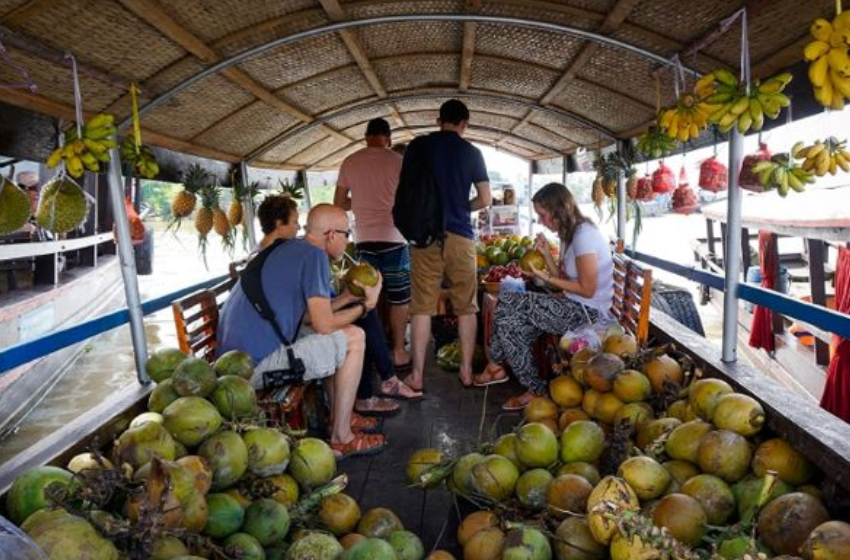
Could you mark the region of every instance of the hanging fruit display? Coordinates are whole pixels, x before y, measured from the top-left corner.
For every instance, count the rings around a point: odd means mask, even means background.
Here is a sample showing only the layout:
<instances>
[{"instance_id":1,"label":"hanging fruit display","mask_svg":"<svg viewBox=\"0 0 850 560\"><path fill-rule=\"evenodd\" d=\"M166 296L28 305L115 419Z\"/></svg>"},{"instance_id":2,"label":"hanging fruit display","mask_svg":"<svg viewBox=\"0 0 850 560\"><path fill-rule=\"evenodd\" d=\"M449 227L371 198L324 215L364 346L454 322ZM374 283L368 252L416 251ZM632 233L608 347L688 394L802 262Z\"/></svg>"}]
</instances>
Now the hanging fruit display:
<instances>
[{"instance_id":1,"label":"hanging fruit display","mask_svg":"<svg viewBox=\"0 0 850 560\"><path fill-rule=\"evenodd\" d=\"M88 199L82 188L71 178L65 175L59 174L41 188L38 207L35 217L38 225L48 231L59 234L65 233L80 227L85 220L88 213Z\"/></svg>"},{"instance_id":2,"label":"hanging fruit display","mask_svg":"<svg viewBox=\"0 0 850 560\"><path fill-rule=\"evenodd\" d=\"M30 199L26 192L21 189L18 185L2 176L0 176L0 235L4 235L12 233L20 229L26 224L30 216Z\"/></svg>"},{"instance_id":3,"label":"hanging fruit display","mask_svg":"<svg viewBox=\"0 0 850 560\"><path fill-rule=\"evenodd\" d=\"M631 168L627 174L626 185L626 192L628 201L633 201L637 200L638 196L638 190L637 185L638 181L637 174L637 169Z\"/></svg>"},{"instance_id":4,"label":"hanging fruit display","mask_svg":"<svg viewBox=\"0 0 850 560\"><path fill-rule=\"evenodd\" d=\"M792 149L790 154L785 153L773 155L769 160L757 162L752 168L753 172L759 174L759 182L765 191L775 189L784 198L790 191L803 192L806 184L815 182L814 172L805 169L795 163L793 159L801 159L799 154L804 145L800 141Z\"/></svg>"},{"instance_id":5,"label":"hanging fruit display","mask_svg":"<svg viewBox=\"0 0 850 560\"><path fill-rule=\"evenodd\" d=\"M804 58L810 63L808 75L814 89L814 96L822 106L840 111L850 96L850 59L847 40L850 36L850 12L837 14L832 22L821 18L814 21L809 30L815 40L807 44L804 49Z\"/></svg>"},{"instance_id":6,"label":"hanging fruit display","mask_svg":"<svg viewBox=\"0 0 850 560\"><path fill-rule=\"evenodd\" d=\"M688 215L699 209L699 201L694 191L690 186L686 171L683 164L679 174L679 182L677 188L673 193L671 203L673 211L681 214Z\"/></svg>"},{"instance_id":7,"label":"hanging fruit display","mask_svg":"<svg viewBox=\"0 0 850 560\"><path fill-rule=\"evenodd\" d=\"M211 174L198 164L192 164L183 175L183 187L171 202L172 218L168 225L168 229L178 230L180 226L182 219L190 216L194 211L196 206L198 193L212 183L212 179Z\"/></svg>"},{"instance_id":8,"label":"hanging fruit display","mask_svg":"<svg viewBox=\"0 0 850 560\"><path fill-rule=\"evenodd\" d=\"M669 192L676 188L676 181L674 172L661 161L657 170L652 173L652 188L653 192L661 194Z\"/></svg>"},{"instance_id":9,"label":"hanging fruit display","mask_svg":"<svg viewBox=\"0 0 850 560\"><path fill-rule=\"evenodd\" d=\"M796 159L803 159L802 168L807 171L812 171L816 176L821 177L827 174L836 175L838 168L845 172L850 171L850 153L845 147L847 141L840 141L834 137L830 137L825 140L818 140L812 145L800 148L793 154Z\"/></svg>"},{"instance_id":10,"label":"hanging fruit display","mask_svg":"<svg viewBox=\"0 0 850 560\"><path fill-rule=\"evenodd\" d=\"M118 146L113 137L116 132L113 115L103 113L97 115L88 121L82 128L82 135L78 134L76 124L66 131L64 145L53 151L47 162L47 166L52 168L64 162L66 171L73 177L78 178L82 176L85 171L97 172L101 170L100 164L110 162L108 150Z\"/></svg>"},{"instance_id":11,"label":"hanging fruit display","mask_svg":"<svg viewBox=\"0 0 850 560\"><path fill-rule=\"evenodd\" d=\"M765 118L776 119L782 109L790 104L790 99L782 92L792 79L791 73L783 73L763 81L755 80L747 92L747 84L741 83L733 73L724 69L717 69L702 78L702 80L714 79L710 90L706 85L704 92L712 91L705 98L706 102L716 106L708 120L718 125L720 132L727 133L735 126L742 135L751 130L760 131L763 127Z\"/></svg>"},{"instance_id":12,"label":"hanging fruit display","mask_svg":"<svg viewBox=\"0 0 850 560\"><path fill-rule=\"evenodd\" d=\"M769 161L772 155L765 143L760 143L757 151L746 156L742 163L738 179L738 187L758 193L765 191L761 183L759 174L753 171L754 166L763 161Z\"/></svg>"},{"instance_id":13,"label":"hanging fruit display","mask_svg":"<svg viewBox=\"0 0 850 560\"><path fill-rule=\"evenodd\" d=\"M661 110L658 116L659 127L672 139L676 139L680 142L686 142L699 136L700 132L708 126L709 118L713 107L690 92L685 92L679 96L676 105Z\"/></svg>"},{"instance_id":14,"label":"hanging fruit display","mask_svg":"<svg viewBox=\"0 0 850 560\"><path fill-rule=\"evenodd\" d=\"M141 145L137 151L135 138L131 134L123 142L121 148L121 154L122 162L127 163L131 165L135 174L147 179L154 179L159 173L160 169L155 156L148 146Z\"/></svg>"},{"instance_id":15,"label":"hanging fruit display","mask_svg":"<svg viewBox=\"0 0 850 560\"><path fill-rule=\"evenodd\" d=\"M678 144L676 140L667 135L663 130L656 126L651 126L648 131L638 136L636 146L639 152L647 158L656 159L664 157L674 150Z\"/></svg>"},{"instance_id":16,"label":"hanging fruit display","mask_svg":"<svg viewBox=\"0 0 850 560\"><path fill-rule=\"evenodd\" d=\"M218 187L211 184L207 184L198 190L198 196L200 197L201 207L195 212L194 221L194 225L198 235L199 249L204 260L206 263L206 251L208 242L207 237L212 230L215 224L215 216L214 209L218 207Z\"/></svg>"},{"instance_id":17,"label":"hanging fruit display","mask_svg":"<svg viewBox=\"0 0 850 560\"><path fill-rule=\"evenodd\" d=\"M637 180L636 187L636 195L635 197L637 201L650 201L654 198L655 194L652 187L652 177L648 174Z\"/></svg>"},{"instance_id":18,"label":"hanging fruit display","mask_svg":"<svg viewBox=\"0 0 850 560\"><path fill-rule=\"evenodd\" d=\"M728 185L728 171L727 167L717 160L717 156L713 156L703 161L700 167L699 181L698 186L703 189L713 192L719 192L727 189Z\"/></svg>"}]
</instances>

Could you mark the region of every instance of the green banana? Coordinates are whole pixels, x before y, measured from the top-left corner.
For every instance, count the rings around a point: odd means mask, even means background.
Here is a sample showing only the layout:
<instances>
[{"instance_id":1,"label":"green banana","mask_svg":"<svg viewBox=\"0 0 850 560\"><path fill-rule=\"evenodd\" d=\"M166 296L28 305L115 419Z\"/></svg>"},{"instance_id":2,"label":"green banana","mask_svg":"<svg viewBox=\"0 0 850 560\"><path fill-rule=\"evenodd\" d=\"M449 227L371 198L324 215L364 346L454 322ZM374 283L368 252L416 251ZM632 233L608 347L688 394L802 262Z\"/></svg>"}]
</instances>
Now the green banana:
<instances>
[{"instance_id":1,"label":"green banana","mask_svg":"<svg viewBox=\"0 0 850 560\"><path fill-rule=\"evenodd\" d=\"M718 68L713 71L715 77L717 81L724 85L729 86L733 86L737 87L739 83L737 77L733 73L728 70L722 68Z\"/></svg>"}]
</instances>

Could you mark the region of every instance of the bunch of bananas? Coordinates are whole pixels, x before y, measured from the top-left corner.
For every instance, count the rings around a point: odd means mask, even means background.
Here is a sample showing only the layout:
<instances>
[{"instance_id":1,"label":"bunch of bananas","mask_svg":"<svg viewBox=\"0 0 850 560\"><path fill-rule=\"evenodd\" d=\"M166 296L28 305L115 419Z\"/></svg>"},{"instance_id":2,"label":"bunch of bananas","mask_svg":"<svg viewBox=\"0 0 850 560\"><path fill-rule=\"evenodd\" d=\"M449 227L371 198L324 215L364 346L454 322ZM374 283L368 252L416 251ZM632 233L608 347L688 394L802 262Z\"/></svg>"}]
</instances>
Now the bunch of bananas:
<instances>
[{"instance_id":1,"label":"bunch of bananas","mask_svg":"<svg viewBox=\"0 0 850 560\"><path fill-rule=\"evenodd\" d=\"M810 146L800 148L793 154L796 159L804 159L801 167L807 171L811 171L819 177L829 174L836 175L839 168L845 172L850 171L850 153L845 147L847 141L840 141L834 137L830 137L823 141L818 140Z\"/></svg>"},{"instance_id":2,"label":"bunch of bananas","mask_svg":"<svg viewBox=\"0 0 850 560\"><path fill-rule=\"evenodd\" d=\"M747 92L746 84L742 84L734 74L724 69L717 69L703 77L697 85L697 91L700 92L700 83L712 79L714 83L710 86L703 84L704 101L713 107L708 121L717 124L721 133L727 133L735 126L742 135L751 130L758 131L762 129L765 118L773 119L777 118L782 109L790 104L790 99L782 92L793 77L790 73L782 73L763 81L755 80Z\"/></svg>"},{"instance_id":3,"label":"bunch of bananas","mask_svg":"<svg viewBox=\"0 0 850 560\"><path fill-rule=\"evenodd\" d=\"M814 88L814 95L818 102L825 107L841 111L846 100L850 99L850 56L848 56L848 44L850 44L850 12L843 12L835 17L832 22L819 18L810 26L810 32L815 40L807 44L804 50L804 58L811 63L809 70L809 78Z\"/></svg>"},{"instance_id":4,"label":"bunch of bananas","mask_svg":"<svg viewBox=\"0 0 850 560\"><path fill-rule=\"evenodd\" d=\"M155 156L148 146L142 145L137 152L135 137L130 134L123 142L121 148L121 155L122 161L131 164L136 174L147 179L154 179L159 173L160 169Z\"/></svg>"},{"instance_id":5,"label":"bunch of bananas","mask_svg":"<svg viewBox=\"0 0 850 560\"><path fill-rule=\"evenodd\" d=\"M116 133L113 115L103 113L95 116L86 123L82 130L82 137L78 137L76 126L72 126L65 134L65 142L63 146L53 151L47 162L48 167L56 167L60 162L64 161L67 172L73 177L78 178L82 176L85 170L99 172L101 163L108 163L110 159L108 150L117 147L116 142L110 137Z\"/></svg>"},{"instance_id":6,"label":"bunch of bananas","mask_svg":"<svg viewBox=\"0 0 850 560\"><path fill-rule=\"evenodd\" d=\"M680 95L675 106L663 109L659 112L658 122L661 129L671 138L683 143L698 137L701 131L705 129L708 125L712 107L691 93L687 92Z\"/></svg>"},{"instance_id":7,"label":"bunch of bananas","mask_svg":"<svg viewBox=\"0 0 850 560\"><path fill-rule=\"evenodd\" d=\"M798 142L792 149L790 154L776 154L769 160L765 160L755 164L752 168L754 172L759 174L759 179L765 191L775 189L784 198L790 191L803 192L806 184L815 183L815 178L813 172L795 164L794 159L799 157L799 154L803 148L803 142Z\"/></svg>"},{"instance_id":8,"label":"bunch of bananas","mask_svg":"<svg viewBox=\"0 0 850 560\"><path fill-rule=\"evenodd\" d=\"M656 159L664 157L677 147L677 141L669 136L657 127L653 126L646 132L638 136L636 147L646 158Z\"/></svg>"}]
</instances>

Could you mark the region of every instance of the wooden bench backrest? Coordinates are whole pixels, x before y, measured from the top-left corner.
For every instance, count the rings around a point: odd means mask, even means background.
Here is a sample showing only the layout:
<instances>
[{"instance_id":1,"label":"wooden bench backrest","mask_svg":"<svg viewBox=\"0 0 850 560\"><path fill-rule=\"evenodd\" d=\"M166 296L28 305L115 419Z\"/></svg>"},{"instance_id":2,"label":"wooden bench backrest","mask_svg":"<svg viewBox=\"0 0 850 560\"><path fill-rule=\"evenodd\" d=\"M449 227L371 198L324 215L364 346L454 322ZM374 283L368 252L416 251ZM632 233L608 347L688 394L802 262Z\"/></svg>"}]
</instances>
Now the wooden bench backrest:
<instances>
[{"instance_id":1,"label":"wooden bench backrest","mask_svg":"<svg viewBox=\"0 0 850 560\"><path fill-rule=\"evenodd\" d=\"M652 293L652 271L622 253L615 252L613 256L614 264L614 294L612 310L615 316L624 327L634 335L640 348L646 345L649 333L649 322Z\"/></svg>"},{"instance_id":2,"label":"wooden bench backrest","mask_svg":"<svg viewBox=\"0 0 850 560\"><path fill-rule=\"evenodd\" d=\"M174 317L178 343L180 350L190 355L205 359L210 362L215 361L216 339L219 315L219 309L234 282L231 278L212 287L194 292L172 303L172 309Z\"/></svg>"}]
</instances>

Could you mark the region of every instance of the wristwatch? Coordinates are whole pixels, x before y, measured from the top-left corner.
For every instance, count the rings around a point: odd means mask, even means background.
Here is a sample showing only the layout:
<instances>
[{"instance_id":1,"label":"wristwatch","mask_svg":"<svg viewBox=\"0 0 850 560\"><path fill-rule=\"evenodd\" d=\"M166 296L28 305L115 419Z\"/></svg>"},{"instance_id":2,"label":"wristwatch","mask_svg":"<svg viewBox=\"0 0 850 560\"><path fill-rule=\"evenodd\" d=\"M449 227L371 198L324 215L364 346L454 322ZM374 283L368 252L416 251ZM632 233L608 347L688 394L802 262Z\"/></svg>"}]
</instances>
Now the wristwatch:
<instances>
[{"instance_id":1,"label":"wristwatch","mask_svg":"<svg viewBox=\"0 0 850 560\"><path fill-rule=\"evenodd\" d=\"M362 318L366 316L370 310L369 309L365 302L361 300L357 302L357 306L358 305L362 308L362 312L360 316L360 318Z\"/></svg>"}]
</instances>

